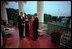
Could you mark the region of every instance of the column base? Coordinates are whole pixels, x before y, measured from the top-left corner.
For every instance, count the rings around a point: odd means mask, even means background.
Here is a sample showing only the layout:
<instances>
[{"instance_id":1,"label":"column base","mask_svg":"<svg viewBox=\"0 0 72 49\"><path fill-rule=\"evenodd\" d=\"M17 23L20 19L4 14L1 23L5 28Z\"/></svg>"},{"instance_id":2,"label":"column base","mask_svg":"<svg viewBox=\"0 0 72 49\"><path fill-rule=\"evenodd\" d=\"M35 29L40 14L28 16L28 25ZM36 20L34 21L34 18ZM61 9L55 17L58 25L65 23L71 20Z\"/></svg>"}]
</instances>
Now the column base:
<instances>
[{"instance_id":1,"label":"column base","mask_svg":"<svg viewBox=\"0 0 72 49\"><path fill-rule=\"evenodd\" d=\"M39 22L39 30L38 28L39 35L45 35L47 31L48 27L47 29L47 24L42 23L44 22Z\"/></svg>"}]
</instances>

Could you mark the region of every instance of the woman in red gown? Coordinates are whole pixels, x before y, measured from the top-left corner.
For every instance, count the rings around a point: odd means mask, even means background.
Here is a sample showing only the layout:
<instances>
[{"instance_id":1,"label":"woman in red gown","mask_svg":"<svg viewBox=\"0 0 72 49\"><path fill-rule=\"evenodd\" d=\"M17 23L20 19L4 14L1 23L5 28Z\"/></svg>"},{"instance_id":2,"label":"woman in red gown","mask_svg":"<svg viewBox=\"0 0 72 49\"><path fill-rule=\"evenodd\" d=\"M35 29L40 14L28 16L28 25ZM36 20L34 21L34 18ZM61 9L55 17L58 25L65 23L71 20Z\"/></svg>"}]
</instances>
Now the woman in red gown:
<instances>
[{"instance_id":1,"label":"woman in red gown","mask_svg":"<svg viewBox=\"0 0 72 49\"><path fill-rule=\"evenodd\" d=\"M33 14L29 21L29 26L30 38L34 37L33 36L33 24L32 26L33 22L33 19L34 21Z\"/></svg>"}]
</instances>

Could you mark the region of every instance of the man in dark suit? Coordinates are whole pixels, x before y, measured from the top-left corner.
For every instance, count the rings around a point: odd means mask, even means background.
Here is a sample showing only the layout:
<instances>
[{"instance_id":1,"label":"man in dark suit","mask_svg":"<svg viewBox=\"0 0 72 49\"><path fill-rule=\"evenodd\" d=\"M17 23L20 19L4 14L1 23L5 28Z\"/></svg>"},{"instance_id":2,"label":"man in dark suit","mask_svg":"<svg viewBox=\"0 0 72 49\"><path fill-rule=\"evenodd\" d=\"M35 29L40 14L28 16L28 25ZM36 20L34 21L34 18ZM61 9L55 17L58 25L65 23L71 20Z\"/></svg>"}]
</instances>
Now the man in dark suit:
<instances>
[{"instance_id":1,"label":"man in dark suit","mask_svg":"<svg viewBox=\"0 0 72 49\"><path fill-rule=\"evenodd\" d=\"M18 26L19 30L19 34L20 40L23 36L24 38L23 33L24 27L23 22L24 24L23 12L20 12L20 14L17 18Z\"/></svg>"},{"instance_id":2,"label":"man in dark suit","mask_svg":"<svg viewBox=\"0 0 72 49\"><path fill-rule=\"evenodd\" d=\"M35 42L38 38L38 33L39 21L37 17L37 14L34 15L33 27L33 39Z\"/></svg>"}]
</instances>

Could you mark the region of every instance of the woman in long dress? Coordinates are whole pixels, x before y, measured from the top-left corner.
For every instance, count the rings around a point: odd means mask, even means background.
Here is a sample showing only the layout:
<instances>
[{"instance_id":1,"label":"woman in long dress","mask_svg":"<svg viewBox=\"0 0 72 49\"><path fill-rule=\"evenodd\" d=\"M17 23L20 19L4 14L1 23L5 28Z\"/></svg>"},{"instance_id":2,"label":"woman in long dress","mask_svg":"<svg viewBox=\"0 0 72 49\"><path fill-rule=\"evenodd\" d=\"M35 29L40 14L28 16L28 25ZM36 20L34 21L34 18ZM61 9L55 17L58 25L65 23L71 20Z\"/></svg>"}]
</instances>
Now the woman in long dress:
<instances>
[{"instance_id":1,"label":"woman in long dress","mask_svg":"<svg viewBox=\"0 0 72 49\"><path fill-rule=\"evenodd\" d=\"M29 23L28 18L26 18L25 23L25 36L28 37L29 37Z\"/></svg>"},{"instance_id":2,"label":"woman in long dress","mask_svg":"<svg viewBox=\"0 0 72 49\"><path fill-rule=\"evenodd\" d=\"M33 19L34 21L33 14L29 21L29 26L30 38L33 38Z\"/></svg>"}]
</instances>

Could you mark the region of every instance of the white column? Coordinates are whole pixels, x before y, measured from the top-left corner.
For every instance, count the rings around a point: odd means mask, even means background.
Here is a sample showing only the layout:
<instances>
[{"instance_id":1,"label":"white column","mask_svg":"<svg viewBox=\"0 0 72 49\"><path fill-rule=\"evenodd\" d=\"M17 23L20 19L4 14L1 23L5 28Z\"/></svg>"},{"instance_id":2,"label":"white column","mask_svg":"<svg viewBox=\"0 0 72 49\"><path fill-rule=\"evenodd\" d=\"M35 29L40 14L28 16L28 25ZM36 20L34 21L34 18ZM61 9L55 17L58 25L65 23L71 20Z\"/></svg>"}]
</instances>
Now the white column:
<instances>
[{"instance_id":1,"label":"white column","mask_svg":"<svg viewBox=\"0 0 72 49\"><path fill-rule=\"evenodd\" d=\"M1 1L1 14L2 20L3 20L7 21L5 22L8 23L8 21L6 9L6 3L3 1Z\"/></svg>"},{"instance_id":2,"label":"white column","mask_svg":"<svg viewBox=\"0 0 72 49\"><path fill-rule=\"evenodd\" d=\"M43 24L44 20L43 9L43 1L37 1L37 15L39 19L39 22L42 22Z\"/></svg>"},{"instance_id":3,"label":"white column","mask_svg":"<svg viewBox=\"0 0 72 49\"><path fill-rule=\"evenodd\" d=\"M23 5L24 1L18 1L19 9L19 16L21 11L22 13L24 11L23 8L24 6Z\"/></svg>"}]
</instances>

